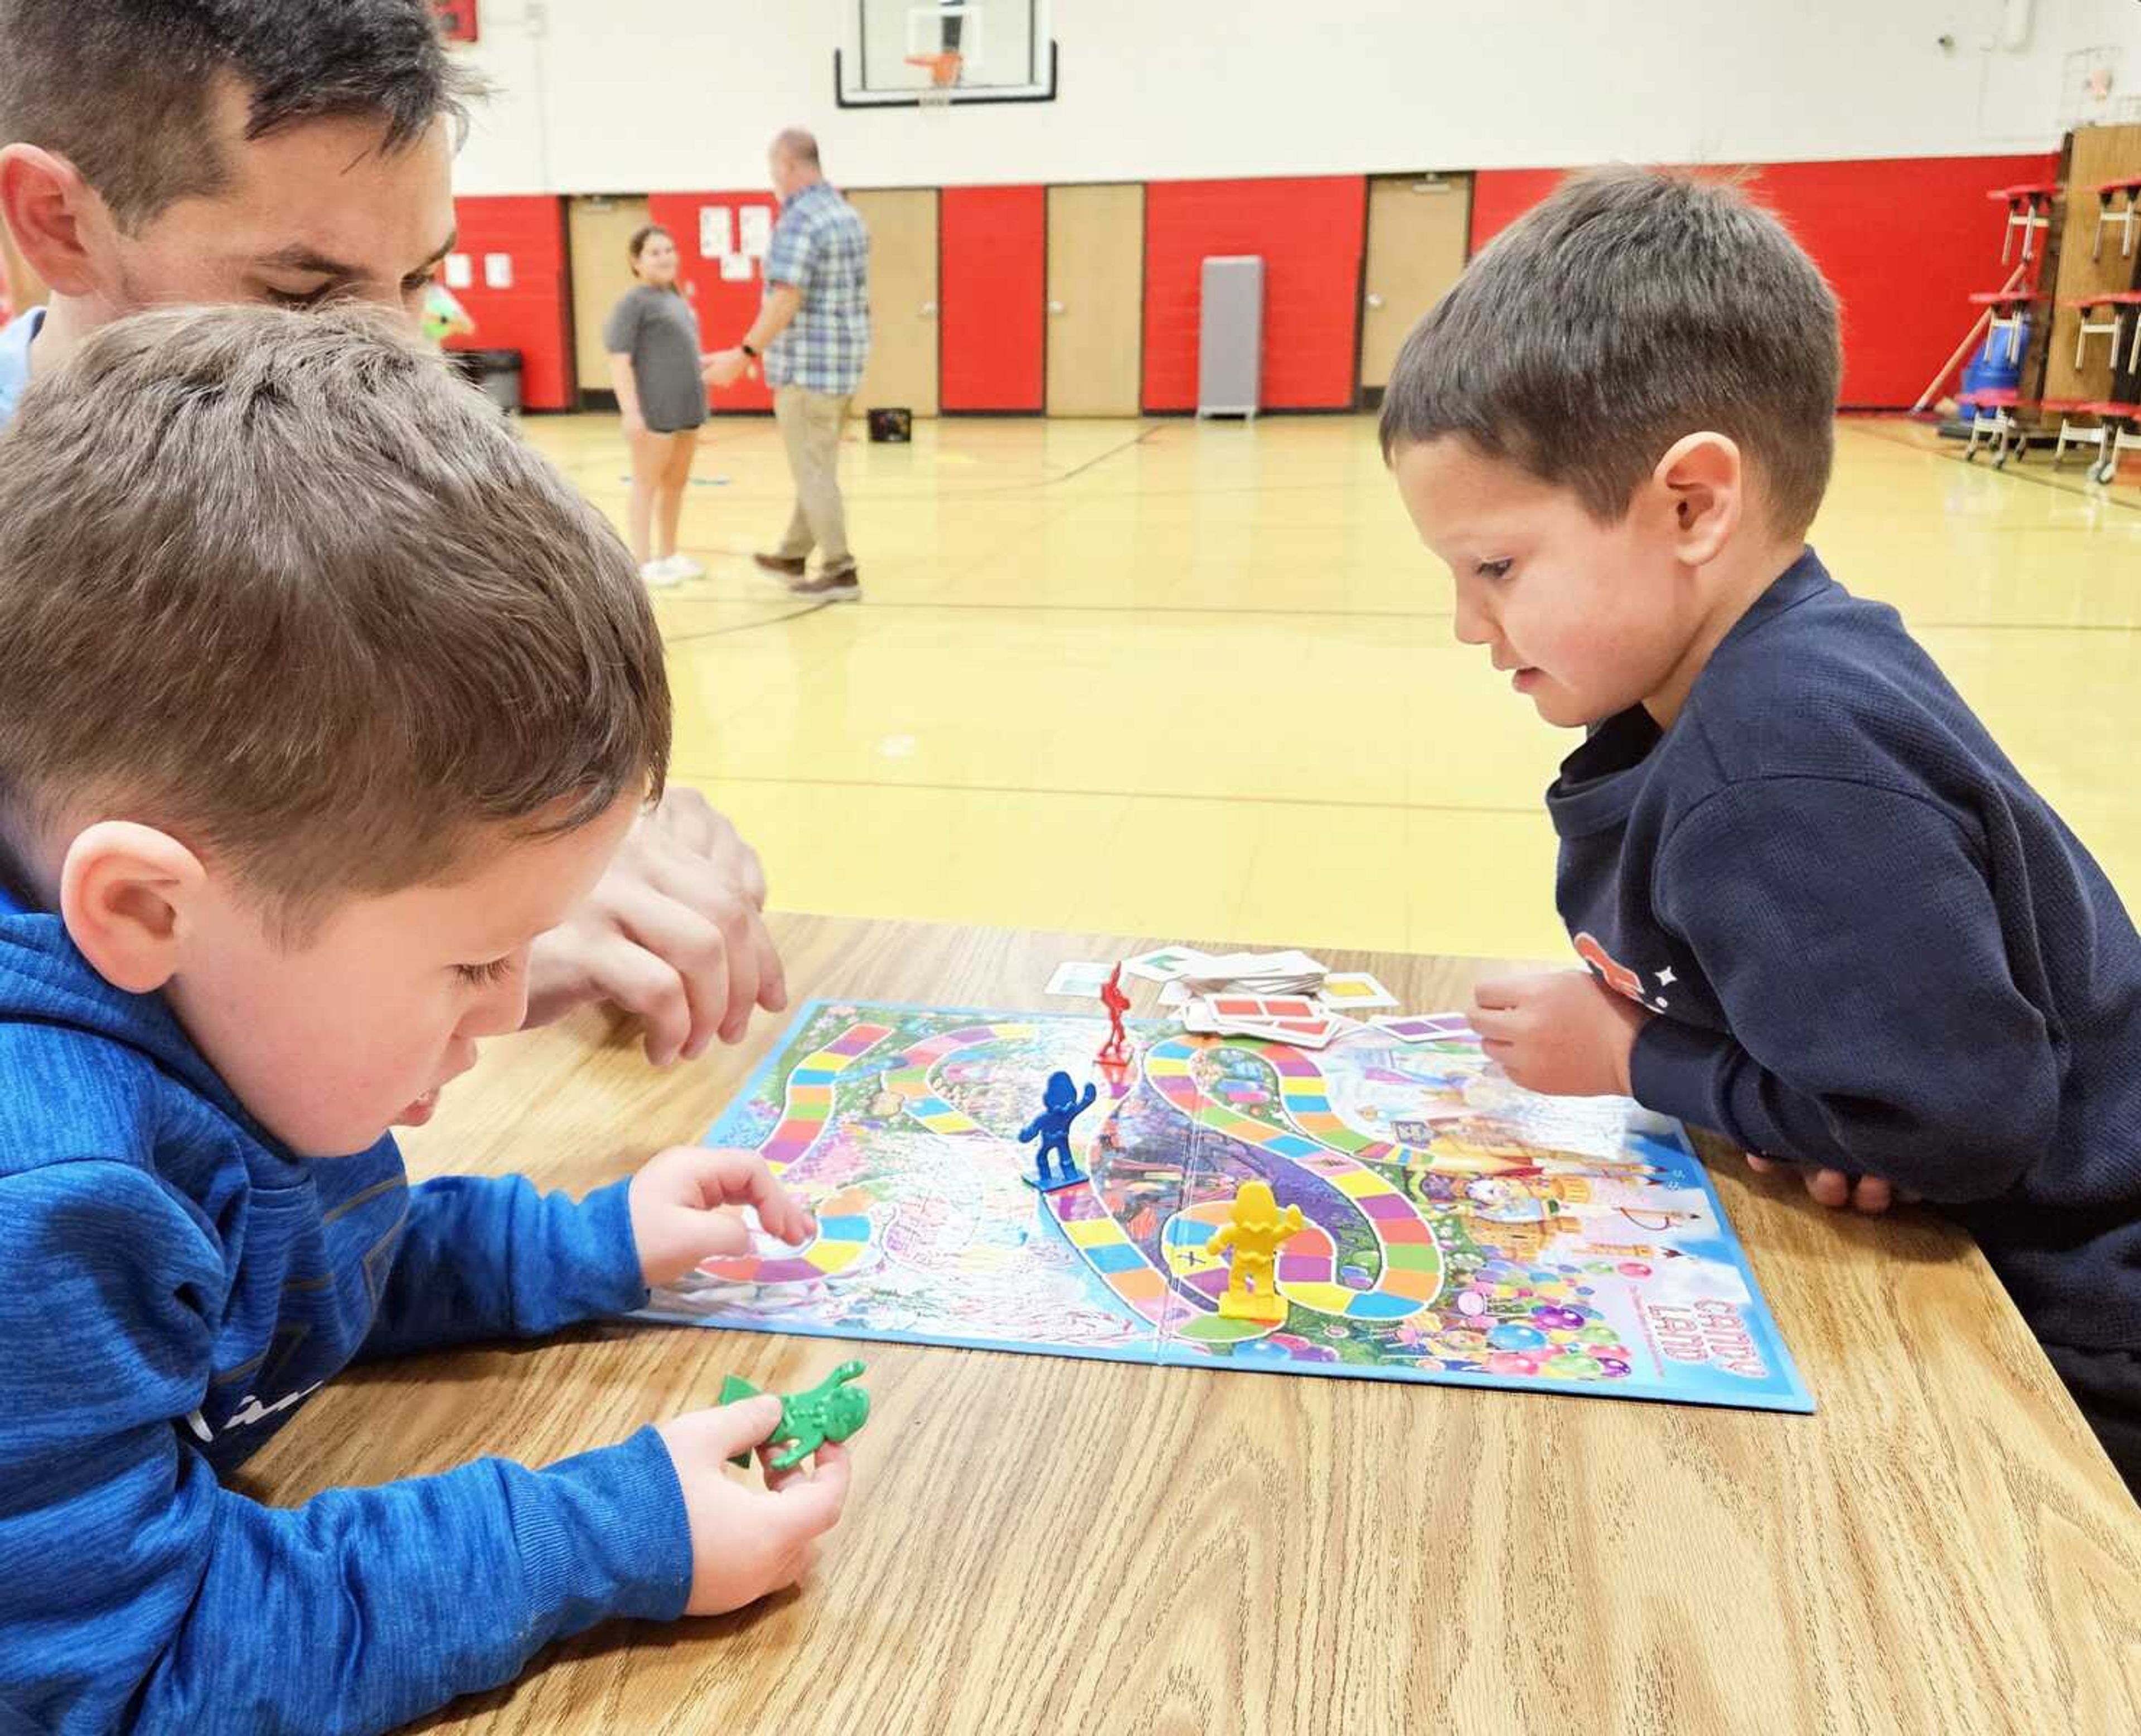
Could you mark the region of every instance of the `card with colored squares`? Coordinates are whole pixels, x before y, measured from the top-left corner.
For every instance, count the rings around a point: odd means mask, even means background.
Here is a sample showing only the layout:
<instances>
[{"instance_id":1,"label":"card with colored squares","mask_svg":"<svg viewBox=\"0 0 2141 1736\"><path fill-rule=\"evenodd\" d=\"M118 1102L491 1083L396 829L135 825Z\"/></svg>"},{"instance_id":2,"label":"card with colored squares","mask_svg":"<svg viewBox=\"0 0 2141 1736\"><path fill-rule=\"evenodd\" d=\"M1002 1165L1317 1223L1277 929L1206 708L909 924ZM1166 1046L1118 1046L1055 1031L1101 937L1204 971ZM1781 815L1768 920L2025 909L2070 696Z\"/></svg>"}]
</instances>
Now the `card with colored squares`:
<instances>
[{"instance_id":1,"label":"card with colored squares","mask_svg":"<svg viewBox=\"0 0 2141 1736\"><path fill-rule=\"evenodd\" d=\"M1493 1070L1460 1019L1425 1040L1361 1026L1320 1051L1134 1020L1128 1066L1095 1065L1107 1023L1094 1017L819 1001L810 1003L709 1134L707 1143L755 1148L818 1215L816 1237L800 1250L760 1237L749 1254L713 1261L651 1301L650 1317L731 1328L1221 1368L1622 1396L1794 1411L1814 1408L1709 1182L1681 1129L1620 1099L1548 1099L1520 1090ZM1267 1183L1280 1212L1298 1206L1302 1226L1276 1253L1274 1318L1223 1313L1229 1267L1208 1246L1251 1182ZM1042 1193L1025 1183L1034 1148L1018 1141L1056 1070L1099 1089L1069 1135L1080 1180Z\"/></svg>"}]
</instances>

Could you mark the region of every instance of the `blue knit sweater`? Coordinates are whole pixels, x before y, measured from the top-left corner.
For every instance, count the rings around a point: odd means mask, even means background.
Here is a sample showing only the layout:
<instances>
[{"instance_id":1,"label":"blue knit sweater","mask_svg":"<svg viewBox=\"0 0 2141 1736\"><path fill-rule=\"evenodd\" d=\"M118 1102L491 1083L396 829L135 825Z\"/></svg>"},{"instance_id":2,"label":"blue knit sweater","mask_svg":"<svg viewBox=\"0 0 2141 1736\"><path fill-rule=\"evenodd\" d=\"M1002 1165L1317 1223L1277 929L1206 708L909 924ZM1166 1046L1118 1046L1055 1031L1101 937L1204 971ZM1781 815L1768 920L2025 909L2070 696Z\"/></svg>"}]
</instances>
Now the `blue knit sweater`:
<instances>
[{"instance_id":1,"label":"blue knit sweater","mask_svg":"<svg viewBox=\"0 0 2141 1736\"><path fill-rule=\"evenodd\" d=\"M306 1397L351 1361L490 1337L535 1335L645 1300L622 1183L576 1202L514 1179L441 1178L411 1188L391 1139L350 1158L298 1162L253 1122L194 1048L162 1000L118 992L89 969L54 917L27 912L0 891L0 1736L117 1730L269 1733L374 1732L408 1720L460 1694L509 1680L541 1645L616 1614L670 1619L682 1611L692 1567L682 1496L666 1448L652 1431L539 1471L490 1458L435 1477L321 1494L298 1508L270 1508L225 1488L219 1479L295 1416Z\"/></svg>"},{"instance_id":2,"label":"blue knit sweater","mask_svg":"<svg viewBox=\"0 0 2141 1736\"><path fill-rule=\"evenodd\" d=\"M1548 801L1561 842L1558 903L1580 952L1604 979L1658 1012L1638 1038L1632 1063L1635 1095L1647 1106L1720 1131L1750 1151L1883 1177L1949 1207L1971 1229L2041 1340L2080 1349L2141 1348L2141 937L2098 864L2007 759L1891 608L1850 598L1809 551L1774 582L1711 656L1676 722L1663 734L1639 707L1607 721L1565 763Z\"/></svg>"}]
</instances>

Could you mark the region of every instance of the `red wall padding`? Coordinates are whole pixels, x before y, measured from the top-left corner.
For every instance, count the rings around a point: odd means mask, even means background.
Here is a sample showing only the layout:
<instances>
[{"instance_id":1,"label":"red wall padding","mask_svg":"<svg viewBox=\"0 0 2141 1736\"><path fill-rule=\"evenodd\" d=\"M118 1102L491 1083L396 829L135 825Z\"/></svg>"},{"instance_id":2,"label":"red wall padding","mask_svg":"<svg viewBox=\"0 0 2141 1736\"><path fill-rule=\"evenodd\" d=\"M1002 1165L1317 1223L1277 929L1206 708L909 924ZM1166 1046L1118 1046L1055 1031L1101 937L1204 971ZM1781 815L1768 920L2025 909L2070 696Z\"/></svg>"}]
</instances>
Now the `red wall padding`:
<instances>
[{"instance_id":1,"label":"red wall padding","mask_svg":"<svg viewBox=\"0 0 2141 1736\"><path fill-rule=\"evenodd\" d=\"M475 273L472 288L452 292L477 324L474 336L453 339L450 347L517 349L523 354L523 393L525 407L539 411L573 408L575 390L571 350L565 211L562 199L548 195L462 197L455 202L460 232L455 251L470 256ZM502 253L512 260L513 287L501 290L485 287L485 255Z\"/></svg>"},{"instance_id":2,"label":"red wall padding","mask_svg":"<svg viewBox=\"0 0 2141 1736\"><path fill-rule=\"evenodd\" d=\"M1967 331L1976 312L1966 301L1971 292L2000 288L2012 268L1999 260L2006 206L1985 197L1993 187L2055 178L2057 157L2036 154L2001 157L1929 158L1751 165L1750 195L1779 214L1820 267L1842 300L1845 366L1840 403L1853 408L1907 408ZM1471 240L1474 251L1559 183L1561 170L1484 171L1474 178Z\"/></svg>"},{"instance_id":3,"label":"red wall padding","mask_svg":"<svg viewBox=\"0 0 2141 1736\"><path fill-rule=\"evenodd\" d=\"M1043 186L946 189L941 198L941 402L946 411L1039 413L1044 408L1047 194Z\"/></svg>"},{"instance_id":4,"label":"red wall padding","mask_svg":"<svg viewBox=\"0 0 2141 1736\"><path fill-rule=\"evenodd\" d=\"M1148 411L1193 411L1196 405L1201 261L1210 255L1259 254L1266 260L1262 403L1268 410L1350 407L1356 396L1361 272L1365 236L1366 184L1361 175L1243 180L1154 183L1147 188L1143 399Z\"/></svg>"},{"instance_id":5,"label":"red wall padding","mask_svg":"<svg viewBox=\"0 0 2141 1736\"><path fill-rule=\"evenodd\" d=\"M740 209L756 205L777 211L778 200L765 189L742 192L698 192L649 195L651 219L672 231L681 256L681 280L697 311L703 346L709 352L731 347L741 339L758 315L764 293L763 273L756 265L749 280L731 282L722 279L720 261L700 256L700 209L706 205L730 207L731 231L741 231ZM733 386L711 393L711 407L718 412L762 411L770 409L771 396L759 375L751 374Z\"/></svg>"}]
</instances>

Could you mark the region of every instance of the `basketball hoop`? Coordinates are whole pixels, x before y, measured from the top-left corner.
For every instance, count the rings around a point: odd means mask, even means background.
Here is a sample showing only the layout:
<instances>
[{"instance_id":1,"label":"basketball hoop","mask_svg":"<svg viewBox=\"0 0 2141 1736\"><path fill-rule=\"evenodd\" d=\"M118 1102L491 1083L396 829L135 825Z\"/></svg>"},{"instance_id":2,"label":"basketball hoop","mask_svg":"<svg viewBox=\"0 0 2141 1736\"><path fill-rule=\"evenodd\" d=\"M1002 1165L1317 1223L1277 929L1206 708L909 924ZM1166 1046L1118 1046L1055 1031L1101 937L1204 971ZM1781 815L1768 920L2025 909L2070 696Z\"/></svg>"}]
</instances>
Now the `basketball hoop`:
<instances>
[{"instance_id":1,"label":"basketball hoop","mask_svg":"<svg viewBox=\"0 0 2141 1736\"><path fill-rule=\"evenodd\" d=\"M947 111L952 102L952 92L960 81L964 56L957 51L907 57L908 65L925 68L930 74L930 83L917 93L917 105L926 112L936 114Z\"/></svg>"}]
</instances>

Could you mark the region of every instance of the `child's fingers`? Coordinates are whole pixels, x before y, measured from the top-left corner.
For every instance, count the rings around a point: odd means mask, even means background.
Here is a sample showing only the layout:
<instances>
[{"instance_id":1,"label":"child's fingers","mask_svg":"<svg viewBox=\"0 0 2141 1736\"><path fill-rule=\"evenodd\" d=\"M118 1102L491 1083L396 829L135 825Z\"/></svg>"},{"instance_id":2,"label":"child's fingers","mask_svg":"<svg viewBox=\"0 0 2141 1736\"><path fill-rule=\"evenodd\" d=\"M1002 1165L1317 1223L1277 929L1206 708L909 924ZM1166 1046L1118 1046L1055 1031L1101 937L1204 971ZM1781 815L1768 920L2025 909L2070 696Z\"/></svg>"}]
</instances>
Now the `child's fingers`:
<instances>
[{"instance_id":1,"label":"child's fingers","mask_svg":"<svg viewBox=\"0 0 2141 1736\"><path fill-rule=\"evenodd\" d=\"M1480 1009L1474 1011L1470 1021L1475 1032L1481 1038L1483 1048L1490 1055L1499 1055L1511 1050L1523 1034L1523 1019L1521 1014Z\"/></svg>"},{"instance_id":2,"label":"child's fingers","mask_svg":"<svg viewBox=\"0 0 2141 1736\"><path fill-rule=\"evenodd\" d=\"M1510 976L1485 979L1475 983L1474 991L1474 1006L1484 1009L1512 1009L1521 1004L1525 978Z\"/></svg>"},{"instance_id":3,"label":"child's fingers","mask_svg":"<svg viewBox=\"0 0 2141 1736\"><path fill-rule=\"evenodd\" d=\"M850 1484L850 1458L843 1446L829 1442L815 1453L814 1469L807 1475L791 1475L770 1491L784 1527L795 1537L814 1537L832 1528L841 1515Z\"/></svg>"},{"instance_id":4,"label":"child's fingers","mask_svg":"<svg viewBox=\"0 0 2141 1736\"><path fill-rule=\"evenodd\" d=\"M1868 1175L1859 1178L1853 1191L1852 1203L1857 1211L1868 1215L1878 1215L1886 1212L1892 1203L1893 1194L1891 1184L1885 1178Z\"/></svg>"},{"instance_id":5,"label":"child's fingers","mask_svg":"<svg viewBox=\"0 0 2141 1736\"><path fill-rule=\"evenodd\" d=\"M1885 1178L1869 1175L1855 1178L1831 1168L1807 1172L1804 1182L1809 1193L1817 1202L1833 1209L1851 1208L1866 1215L1881 1215L1897 1202L1914 1202L1917 1197L1897 1188ZM1775 1160L1752 1153L1744 1153L1750 1169L1765 1174L1789 1166Z\"/></svg>"},{"instance_id":6,"label":"child's fingers","mask_svg":"<svg viewBox=\"0 0 2141 1736\"><path fill-rule=\"evenodd\" d=\"M815 1465L834 1456L844 1458L847 1450L838 1443L828 1442L820 1446L813 1455L807 1456L797 1463L785 1469L776 1469L769 1460L765 1466L765 1485L769 1491L779 1493L790 1485L810 1479Z\"/></svg>"},{"instance_id":7,"label":"child's fingers","mask_svg":"<svg viewBox=\"0 0 2141 1736\"><path fill-rule=\"evenodd\" d=\"M700 1246L701 1259L740 1256L751 1251L750 1231L738 1212L726 1207L706 1213Z\"/></svg>"},{"instance_id":8,"label":"child's fingers","mask_svg":"<svg viewBox=\"0 0 2141 1736\"><path fill-rule=\"evenodd\" d=\"M808 1239L815 1227L807 1208L778 1182L760 1153L727 1147L704 1152L696 1176L701 1203L707 1207L748 1202L756 1209L761 1222L770 1232L792 1245Z\"/></svg>"},{"instance_id":9,"label":"child's fingers","mask_svg":"<svg viewBox=\"0 0 2141 1736\"><path fill-rule=\"evenodd\" d=\"M658 1427L666 1441L699 1463L716 1463L760 1446L780 1425L782 1403L776 1395L762 1394L737 1402L673 1418Z\"/></svg>"},{"instance_id":10,"label":"child's fingers","mask_svg":"<svg viewBox=\"0 0 2141 1736\"><path fill-rule=\"evenodd\" d=\"M1852 1178L1842 1172L1828 1168L1809 1172L1805 1179L1806 1190L1819 1203L1833 1209L1843 1207L1851 1202Z\"/></svg>"}]
</instances>

